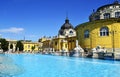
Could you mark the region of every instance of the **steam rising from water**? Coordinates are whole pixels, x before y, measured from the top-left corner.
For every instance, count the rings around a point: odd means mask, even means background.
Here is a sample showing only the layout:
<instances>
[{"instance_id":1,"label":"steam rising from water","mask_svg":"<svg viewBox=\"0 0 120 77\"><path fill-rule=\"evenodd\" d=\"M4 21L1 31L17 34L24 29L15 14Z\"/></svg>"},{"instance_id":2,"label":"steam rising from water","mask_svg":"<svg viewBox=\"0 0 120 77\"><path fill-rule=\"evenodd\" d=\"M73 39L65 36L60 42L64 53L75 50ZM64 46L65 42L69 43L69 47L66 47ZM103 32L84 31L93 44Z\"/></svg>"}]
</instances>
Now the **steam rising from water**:
<instances>
[{"instance_id":1,"label":"steam rising from water","mask_svg":"<svg viewBox=\"0 0 120 77\"><path fill-rule=\"evenodd\" d=\"M11 76L22 74L24 70L19 66L15 64L14 63L12 59L11 58L4 55L0 55L0 77L13 77Z\"/></svg>"}]
</instances>

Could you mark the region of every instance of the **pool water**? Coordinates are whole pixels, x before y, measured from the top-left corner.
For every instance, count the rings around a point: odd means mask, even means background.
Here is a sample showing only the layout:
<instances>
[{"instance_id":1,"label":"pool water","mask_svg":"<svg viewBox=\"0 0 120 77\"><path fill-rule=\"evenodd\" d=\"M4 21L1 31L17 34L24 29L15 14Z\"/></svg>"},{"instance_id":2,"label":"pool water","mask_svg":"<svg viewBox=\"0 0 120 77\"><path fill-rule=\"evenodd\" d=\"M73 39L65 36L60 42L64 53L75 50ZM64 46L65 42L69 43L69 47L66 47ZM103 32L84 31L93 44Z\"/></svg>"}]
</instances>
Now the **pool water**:
<instances>
[{"instance_id":1,"label":"pool water","mask_svg":"<svg viewBox=\"0 0 120 77\"><path fill-rule=\"evenodd\" d=\"M119 77L120 75L120 62L118 61L112 61L102 60L94 59L78 58L71 57L57 56L44 55L36 54L6 54L8 55L4 55L12 59L14 64L19 65L17 66L22 68L25 71L17 75L11 77Z\"/></svg>"}]
</instances>

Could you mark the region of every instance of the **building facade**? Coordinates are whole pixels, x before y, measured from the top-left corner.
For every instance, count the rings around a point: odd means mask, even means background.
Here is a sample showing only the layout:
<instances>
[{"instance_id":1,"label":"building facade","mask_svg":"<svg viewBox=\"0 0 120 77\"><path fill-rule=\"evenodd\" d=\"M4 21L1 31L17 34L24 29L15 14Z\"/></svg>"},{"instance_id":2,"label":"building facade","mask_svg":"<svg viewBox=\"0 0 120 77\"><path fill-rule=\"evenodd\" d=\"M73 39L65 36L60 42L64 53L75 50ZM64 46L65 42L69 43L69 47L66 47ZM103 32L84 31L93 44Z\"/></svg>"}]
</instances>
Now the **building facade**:
<instances>
[{"instance_id":1,"label":"building facade","mask_svg":"<svg viewBox=\"0 0 120 77\"><path fill-rule=\"evenodd\" d=\"M12 51L15 52L16 50L15 51L16 48L17 40L13 40L7 39L8 43L9 41L8 49L10 50L11 49L10 46L11 44L13 47Z\"/></svg>"},{"instance_id":2,"label":"building facade","mask_svg":"<svg viewBox=\"0 0 120 77\"><path fill-rule=\"evenodd\" d=\"M105 5L98 8L97 11L93 10L93 13L90 15L89 20L91 21L105 19L116 18L120 18L120 5L118 1L116 0L114 3Z\"/></svg>"},{"instance_id":3,"label":"building facade","mask_svg":"<svg viewBox=\"0 0 120 77\"><path fill-rule=\"evenodd\" d=\"M39 46L38 42L22 42L24 47L24 50L22 51L27 52L33 52L31 51L38 52L39 50Z\"/></svg>"},{"instance_id":4,"label":"building facade","mask_svg":"<svg viewBox=\"0 0 120 77\"><path fill-rule=\"evenodd\" d=\"M41 46L41 43L37 42L33 42L29 41L30 42L26 41L21 41L23 45L23 49L24 47L23 51L26 52L34 52L32 51L37 52L41 49L42 44ZM10 45L13 45L12 53L13 52L17 51L16 50L16 48L17 40L13 40L7 39L7 40L9 43L8 49L11 50L10 47Z\"/></svg>"},{"instance_id":5,"label":"building facade","mask_svg":"<svg viewBox=\"0 0 120 77\"><path fill-rule=\"evenodd\" d=\"M58 35L51 38L45 38L47 39L42 42L43 44L43 51L47 51L45 50L50 51L56 51L57 52L62 51L66 51L66 52L70 51L74 49L76 45L76 30L75 32L74 28L69 21L69 20L67 17L64 24L63 24L58 32ZM41 40L43 39L42 37Z\"/></svg>"},{"instance_id":6,"label":"building facade","mask_svg":"<svg viewBox=\"0 0 120 77\"><path fill-rule=\"evenodd\" d=\"M105 5L100 7L100 9L99 7L95 13L95 11L91 14L89 18L90 20L90 21L79 25L76 27L77 37L78 41L79 39L79 44L82 48L86 48L91 49L96 47L97 46L105 47L108 50L106 51L120 52L120 5L118 1L113 2L115 3Z\"/></svg>"}]
</instances>

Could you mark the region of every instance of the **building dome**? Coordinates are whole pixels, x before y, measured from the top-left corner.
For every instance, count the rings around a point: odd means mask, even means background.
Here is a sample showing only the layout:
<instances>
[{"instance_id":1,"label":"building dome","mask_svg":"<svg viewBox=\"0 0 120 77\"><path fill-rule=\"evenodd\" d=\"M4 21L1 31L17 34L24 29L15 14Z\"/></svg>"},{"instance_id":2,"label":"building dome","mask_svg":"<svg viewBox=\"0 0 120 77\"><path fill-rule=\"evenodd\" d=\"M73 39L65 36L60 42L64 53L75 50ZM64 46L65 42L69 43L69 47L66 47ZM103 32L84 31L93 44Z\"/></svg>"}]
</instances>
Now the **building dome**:
<instances>
[{"instance_id":1,"label":"building dome","mask_svg":"<svg viewBox=\"0 0 120 77\"><path fill-rule=\"evenodd\" d=\"M93 11L93 12L89 17L90 22L91 21L103 19L117 18L120 18L120 3L116 0L114 3L110 4L104 5L100 7L95 11Z\"/></svg>"},{"instance_id":2,"label":"building dome","mask_svg":"<svg viewBox=\"0 0 120 77\"><path fill-rule=\"evenodd\" d=\"M67 17L65 21L65 22L61 27L61 29L72 29L70 28L74 29L72 25L69 23L69 19Z\"/></svg>"},{"instance_id":3,"label":"building dome","mask_svg":"<svg viewBox=\"0 0 120 77\"><path fill-rule=\"evenodd\" d=\"M59 31L59 35L65 35L66 33L66 31L70 30L68 29L73 29L74 31L74 27L70 24L72 23L69 23L69 19L67 17L65 21L65 22L61 27Z\"/></svg>"}]
</instances>

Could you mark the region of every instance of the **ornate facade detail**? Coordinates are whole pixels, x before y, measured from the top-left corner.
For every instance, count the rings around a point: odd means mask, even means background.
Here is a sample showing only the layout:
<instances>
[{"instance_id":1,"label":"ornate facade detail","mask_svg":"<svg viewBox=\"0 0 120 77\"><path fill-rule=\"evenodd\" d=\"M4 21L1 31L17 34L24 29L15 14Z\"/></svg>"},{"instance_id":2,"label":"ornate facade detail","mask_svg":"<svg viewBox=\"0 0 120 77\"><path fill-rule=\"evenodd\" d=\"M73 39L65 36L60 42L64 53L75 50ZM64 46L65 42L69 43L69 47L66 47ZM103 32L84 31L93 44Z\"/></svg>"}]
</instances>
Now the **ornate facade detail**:
<instances>
[{"instance_id":1,"label":"ornate facade detail","mask_svg":"<svg viewBox=\"0 0 120 77\"><path fill-rule=\"evenodd\" d=\"M120 18L120 3L117 1L114 2L114 3L102 6L97 9L97 11L93 11L93 12L89 17L89 21L91 21L103 19L116 18Z\"/></svg>"}]
</instances>

